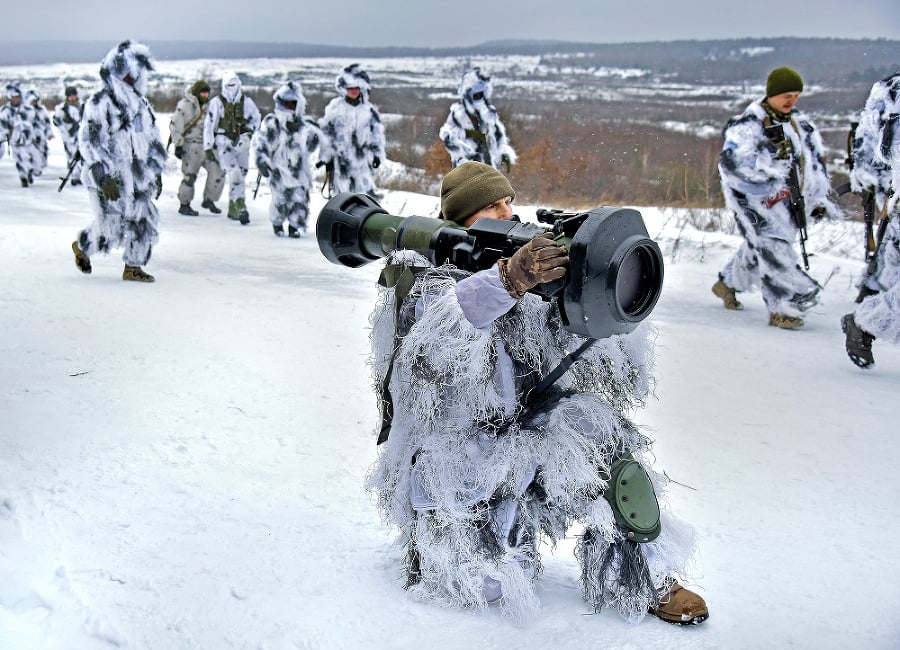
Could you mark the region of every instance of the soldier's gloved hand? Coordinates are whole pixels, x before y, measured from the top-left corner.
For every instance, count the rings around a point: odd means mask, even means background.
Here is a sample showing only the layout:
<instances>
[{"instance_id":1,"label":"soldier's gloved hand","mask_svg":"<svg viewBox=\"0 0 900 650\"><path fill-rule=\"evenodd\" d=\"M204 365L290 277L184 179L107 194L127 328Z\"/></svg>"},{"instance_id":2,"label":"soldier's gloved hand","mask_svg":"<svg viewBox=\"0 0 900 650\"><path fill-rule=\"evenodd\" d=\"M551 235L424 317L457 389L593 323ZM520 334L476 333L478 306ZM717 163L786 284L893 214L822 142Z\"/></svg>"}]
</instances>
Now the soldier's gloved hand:
<instances>
[{"instance_id":1,"label":"soldier's gloved hand","mask_svg":"<svg viewBox=\"0 0 900 650\"><path fill-rule=\"evenodd\" d=\"M503 258L498 261L499 275L504 287L511 296L519 299L530 289L539 284L555 280L564 276L569 259L566 249L546 235L540 235L531 240L509 258Z\"/></svg>"},{"instance_id":2,"label":"soldier's gloved hand","mask_svg":"<svg viewBox=\"0 0 900 650\"><path fill-rule=\"evenodd\" d=\"M163 187L162 176L157 174L156 179L156 188L155 199L159 199L162 192Z\"/></svg>"},{"instance_id":3,"label":"soldier's gloved hand","mask_svg":"<svg viewBox=\"0 0 900 650\"><path fill-rule=\"evenodd\" d=\"M260 174L264 177L268 178L270 176L272 169L264 162L257 162L257 168Z\"/></svg>"},{"instance_id":4,"label":"soldier's gloved hand","mask_svg":"<svg viewBox=\"0 0 900 650\"><path fill-rule=\"evenodd\" d=\"M174 150L174 154L177 159L182 159L184 155L184 149L182 145L177 145Z\"/></svg>"},{"instance_id":5,"label":"soldier's gloved hand","mask_svg":"<svg viewBox=\"0 0 900 650\"><path fill-rule=\"evenodd\" d=\"M207 149L206 151L205 149L205 154L206 160L210 161L211 162L218 162L217 159L215 152L213 149Z\"/></svg>"},{"instance_id":6,"label":"soldier's gloved hand","mask_svg":"<svg viewBox=\"0 0 900 650\"><path fill-rule=\"evenodd\" d=\"M372 162L372 167L375 169L379 168L381 164L381 160L378 156L374 156Z\"/></svg>"},{"instance_id":7,"label":"soldier's gloved hand","mask_svg":"<svg viewBox=\"0 0 900 650\"><path fill-rule=\"evenodd\" d=\"M111 202L120 198L120 193L117 179L113 176L107 175L102 163L96 162L91 167L91 172L92 176L95 181L102 196Z\"/></svg>"},{"instance_id":8,"label":"soldier's gloved hand","mask_svg":"<svg viewBox=\"0 0 900 650\"><path fill-rule=\"evenodd\" d=\"M503 154L501 157L501 164L505 165L506 173L509 174L511 167L511 160L508 154Z\"/></svg>"},{"instance_id":9,"label":"soldier's gloved hand","mask_svg":"<svg viewBox=\"0 0 900 650\"><path fill-rule=\"evenodd\" d=\"M811 212L811 216L817 223L822 219L827 216L826 208L823 206L816 206Z\"/></svg>"},{"instance_id":10,"label":"soldier's gloved hand","mask_svg":"<svg viewBox=\"0 0 900 650\"><path fill-rule=\"evenodd\" d=\"M475 129L466 129L465 133L468 138L482 143L486 143L486 135L479 130Z\"/></svg>"}]
</instances>

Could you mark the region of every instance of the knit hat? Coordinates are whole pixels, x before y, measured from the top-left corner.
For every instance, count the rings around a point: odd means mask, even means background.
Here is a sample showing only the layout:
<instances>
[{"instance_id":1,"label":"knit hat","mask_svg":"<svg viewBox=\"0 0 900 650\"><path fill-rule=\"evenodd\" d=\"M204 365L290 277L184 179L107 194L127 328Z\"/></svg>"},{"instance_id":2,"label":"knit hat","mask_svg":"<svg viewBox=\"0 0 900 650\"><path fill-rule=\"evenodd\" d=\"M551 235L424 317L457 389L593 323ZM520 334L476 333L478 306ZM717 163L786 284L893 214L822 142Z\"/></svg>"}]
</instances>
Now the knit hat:
<instances>
[{"instance_id":1,"label":"knit hat","mask_svg":"<svg viewBox=\"0 0 900 650\"><path fill-rule=\"evenodd\" d=\"M66 97L71 96L77 96L78 94L77 88L74 86L68 86L66 87L65 88L64 93Z\"/></svg>"},{"instance_id":2,"label":"knit hat","mask_svg":"<svg viewBox=\"0 0 900 650\"><path fill-rule=\"evenodd\" d=\"M794 70L788 67L781 67L772 71L768 76L766 88L766 97L773 97L783 93L792 92L801 92L803 89L803 81L799 74Z\"/></svg>"},{"instance_id":3,"label":"knit hat","mask_svg":"<svg viewBox=\"0 0 900 650\"><path fill-rule=\"evenodd\" d=\"M507 178L491 166L478 162L465 162L446 174L441 185L441 218L461 224L473 214L499 200L509 196L515 197L515 193Z\"/></svg>"},{"instance_id":4,"label":"knit hat","mask_svg":"<svg viewBox=\"0 0 900 650\"><path fill-rule=\"evenodd\" d=\"M189 88L189 92L197 96L203 92L210 92L210 86L205 80L201 79L194 82Z\"/></svg>"}]
</instances>

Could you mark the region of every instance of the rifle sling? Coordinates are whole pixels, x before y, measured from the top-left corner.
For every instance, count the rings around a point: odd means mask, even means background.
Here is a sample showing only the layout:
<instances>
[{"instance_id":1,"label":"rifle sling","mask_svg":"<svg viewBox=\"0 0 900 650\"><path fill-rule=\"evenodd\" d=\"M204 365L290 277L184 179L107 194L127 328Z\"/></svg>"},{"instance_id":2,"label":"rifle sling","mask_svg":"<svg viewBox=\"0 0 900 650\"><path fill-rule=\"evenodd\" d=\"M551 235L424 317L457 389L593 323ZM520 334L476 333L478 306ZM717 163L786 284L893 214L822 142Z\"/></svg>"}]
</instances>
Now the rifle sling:
<instances>
[{"instance_id":1,"label":"rifle sling","mask_svg":"<svg viewBox=\"0 0 900 650\"><path fill-rule=\"evenodd\" d=\"M381 397L381 422L376 444L380 445L388 439L393 417L393 407L392 396L389 388L395 359L399 346L399 334L398 330L400 313L403 300L408 296L415 282L416 275L426 269L426 267L407 266L400 264L393 264L385 266L378 279L378 285L388 288L393 288L395 297L395 318L394 347L389 362L386 374L380 385Z\"/></svg>"}]
</instances>

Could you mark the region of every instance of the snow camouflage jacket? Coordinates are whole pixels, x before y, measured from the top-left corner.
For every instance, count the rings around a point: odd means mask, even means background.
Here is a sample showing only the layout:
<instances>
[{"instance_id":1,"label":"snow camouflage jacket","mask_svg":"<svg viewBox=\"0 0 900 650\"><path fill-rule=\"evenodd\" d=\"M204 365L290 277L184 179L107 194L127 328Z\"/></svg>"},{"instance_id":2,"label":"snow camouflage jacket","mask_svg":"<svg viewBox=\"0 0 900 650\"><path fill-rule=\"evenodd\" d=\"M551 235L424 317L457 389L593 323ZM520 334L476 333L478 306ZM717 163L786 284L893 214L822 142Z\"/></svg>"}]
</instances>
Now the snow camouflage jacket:
<instances>
[{"instance_id":1,"label":"snow camouflage jacket","mask_svg":"<svg viewBox=\"0 0 900 650\"><path fill-rule=\"evenodd\" d=\"M325 163L333 163L333 180L334 192L371 192L376 190L373 168L386 159L385 148L386 144L384 128L378 109L369 102L370 85L368 76L356 63L344 69L336 79L335 87L341 95L329 101L320 124L326 140L320 150L320 159ZM360 91L359 101L354 105L348 101L347 90L351 87L358 87Z\"/></svg>"},{"instance_id":2,"label":"snow camouflage jacket","mask_svg":"<svg viewBox=\"0 0 900 650\"><path fill-rule=\"evenodd\" d=\"M83 110L83 106L81 102L72 104L64 100L56 105L53 112L52 121L59 131L64 142L69 142L76 140Z\"/></svg>"},{"instance_id":3,"label":"snow camouflage jacket","mask_svg":"<svg viewBox=\"0 0 900 650\"><path fill-rule=\"evenodd\" d=\"M900 109L900 71L873 85L859 120L852 147L853 167L850 174L851 187L854 192L874 190L877 205L883 209L891 186L891 165L888 154L892 145L899 144L893 140Z\"/></svg>"},{"instance_id":4,"label":"snow camouflage jacket","mask_svg":"<svg viewBox=\"0 0 900 650\"><path fill-rule=\"evenodd\" d=\"M7 103L0 107L0 138L9 142L11 147L19 147L33 144L35 136L35 119L33 107L21 103L17 106Z\"/></svg>"},{"instance_id":5,"label":"snow camouflage jacket","mask_svg":"<svg viewBox=\"0 0 900 650\"><path fill-rule=\"evenodd\" d=\"M491 165L499 169L504 156L508 157L511 165L516 161L516 154L508 139L504 126L496 109L491 103L492 85L489 77L482 74L478 67L464 73L458 88L459 101L452 104L447 120L440 130L439 135L449 154L454 168L467 161L475 161Z\"/></svg>"},{"instance_id":6,"label":"snow camouflage jacket","mask_svg":"<svg viewBox=\"0 0 900 650\"><path fill-rule=\"evenodd\" d=\"M274 193L282 189L303 187L308 189L313 185L310 162L311 154L320 147L323 141L322 133L316 121L303 115L307 104L296 83L291 82L282 86L275 94L276 112L266 115L253 141L253 149L257 165L264 164L272 171L269 181ZM293 111L286 110L280 100L288 93L295 97L296 105Z\"/></svg>"},{"instance_id":7,"label":"snow camouflage jacket","mask_svg":"<svg viewBox=\"0 0 900 650\"><path fill-rule=\"evenodd\" d=\"M253 100L242 93L242 85L238 76L232 72L225 72L223 76L221 94L209 100L203 127L203 145L205 150L214 149L217 144L224 148L235 144L241 151L249 151L249 146L245 149L239 143L245 138L248 145L253 133L258 129L261 119L260 111Z\"/></svg>"},{"instance_id":8,"label":"snow camouflage jacket","mask_svg":"<svg viewBox=\"0 0 900 650\"><path fill-rule=\"evenodd\" d=\"M434 268L418 254L402 250L389 256L388 264L419 268L411 291L401 304L398 322L395 291L381 287L379 302L371 316L372 370L377 394L389 372L393 411L390 433L367 480L385 520L399 528L407 551L406 584L415 597L466 607L486 607L485 587L491 579L503 584L500 606L506 615L517 619L534 613L538 606L533 582L539 571L538 535L559 541L576 519L589 531L577 549L586 601L594 608L613 607L633 623L641 619L657 596L655 588L685 569L694 545L692 530L662 508L662 533L653 541L639 545L626 540L602 494L612 462L627 449L648 470L658 496L662 496L665 478L649 469L649 442L627 417L646 397L651 387L652 329L644 323L631 334L598 341L557 383L551 398L526 411L519 405L523 394L584 340L563 330L556 306L530 294L516 302L501 286L496 267L472 275L449 267ZM625 578L626 566L634 570L631 581Z\"/></svg>"},{"instance_id":9,"label":"snow camouflage jacket","mask_svg":"<svg viewBox=\"0 0 900 650\"><path fill-rule=\"evenodd\" d=\"M149 258L151 244L157 240L158 212L153 202L157 192L157 180L165 166L166 152L157 127L155 115L145 95L148 81L147 76L153 69L148 48L142 44L125 41L108 53L101 64L100 75L103 87L86 101L79 131L79 147L84 161L82 180L88 189L97 217L102 225L104 244L126 243L135 251L125 262L140 266ZM115 201L103 197L100 187L104 177L117 178L121 197ZM81 242L81 248L87 253L87 242Z\"/></svg>"},{"instance_id":10,"label":"snow camouflage jacket","mask_svg":"<svg viewBox=\"0 0 900 650\"><path fill-rule=\"evenodd\" d=\"M34 108L34 112L35 134L45 142L52 138L52 133L51 124L52 122L50 114L41 102L38 94L34 90L29 90L26 94L25 101Z\"/></svg>"},{"instance_id":11,"label":"snow camouflage jacket","mask_svg":"<svg viewBox=\"0 0 900 650\"><path fill-rule=\"evenodd\" d=\"M170 131L172 138L172 146L184 146L186 142L203 143L204 137L204 116L211 102L206 102L202 107L197 97L186 89L183 98L179 100L170 122Z\"/></svg>"},{"instance_id":12,"label":"snow camouflage jacket","mask_svg":"<svg viewBox=\"0 0 900 650\"><path fill-rule=\"evenodd\" d=\"M765 134L764 128L767 115L761 101L751 103L743 114L728 121L723 130L725 141L718 165L727 207L735 212L739 217L743 215L754 223L754 228L760 235L792 242L796 239L797 231L791 220L786 200L780 201L769 207L766 202L787 188L791 160L781 158ZM842 213L832 199L830 181L824 160L824 146L819 132L808 118L801 112L793 110L791 123L784 123L784 133L790 140L793 150L801 159L801 183L808 216L816 207L825 208L826 216L839 217Z\"/></svg>"}]
</instances>

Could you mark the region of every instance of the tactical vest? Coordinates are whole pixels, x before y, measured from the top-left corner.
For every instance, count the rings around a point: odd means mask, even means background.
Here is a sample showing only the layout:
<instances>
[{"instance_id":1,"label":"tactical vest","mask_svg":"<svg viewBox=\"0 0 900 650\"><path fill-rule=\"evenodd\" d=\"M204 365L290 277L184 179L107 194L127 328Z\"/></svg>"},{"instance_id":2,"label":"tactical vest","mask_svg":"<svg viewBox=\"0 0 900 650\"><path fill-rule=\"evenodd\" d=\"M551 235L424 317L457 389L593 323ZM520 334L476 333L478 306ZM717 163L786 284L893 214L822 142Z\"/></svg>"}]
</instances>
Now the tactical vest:
<instances>
[{"instance_id":1,"label":"tactical vest","mask_svg":"<svg viewBox=\"0 0 900 650\"><path fill-rule=\"evenodd\" d=\"M223 115L219 122L219 127L217 133L223 134L233 142L237 141L239 137L246 129L247 120L244 115L244 98L243 94L238 102L231 103L223 100Z\"/></svg>"}]
</instances>

